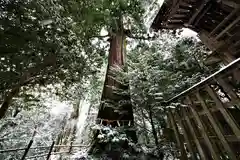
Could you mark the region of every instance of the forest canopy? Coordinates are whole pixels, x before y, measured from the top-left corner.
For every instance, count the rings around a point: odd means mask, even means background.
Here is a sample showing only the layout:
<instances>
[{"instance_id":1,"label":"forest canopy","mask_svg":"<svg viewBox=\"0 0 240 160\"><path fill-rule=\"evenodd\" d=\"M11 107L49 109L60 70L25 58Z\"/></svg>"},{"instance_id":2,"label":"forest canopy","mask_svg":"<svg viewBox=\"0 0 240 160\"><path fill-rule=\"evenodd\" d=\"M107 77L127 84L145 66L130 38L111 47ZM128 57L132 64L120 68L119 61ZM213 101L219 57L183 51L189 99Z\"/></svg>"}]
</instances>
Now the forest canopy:
<instances>
[{"instance_id":1,"label":"forest canopy","mask_svg":"<svg viewBox=\"0 0 240 160\"><path fill-rule=\"evenodd\" d=\"M165 144L161 143L160 132L165 126L165 111L160 102L167 100L199 81L211 73L211 69L202 62L209 52L196 37L182 37L181 30L175 31L168 31L164 30L157 33L150 31L145 24L147 14L157 6L158 2L152 2L137 0L81 0L77 1L73 0L68 1L62 0L30 0L26 1L16 0L1 0L0 5L0 100L1 105L0 110L0 150L9 149L7 148L25 146L28 140L34 129L38 128L37 138L33 145L51 145L50 141L57 138L66 124L70 126L70 121L75 125L81 110L80 101L87 101L93 109L97 110L99 105L104 81L104 76L108 60L109 44L109 37L120 28L118 21L121 20L127 39L127 60L128 72L116 71L116 78L120 81L129 80L131 98L134 108L134 115L138 126L136 130L143 144L151 146L158 145L163 148ZM53 115L51 111L54 105L50 106L47 102L54 102L63 103L68 107L59 115ZM0 159L19 159L23 152L13 153L0 155ZM101 35L102 31L106 31L106 35ZM34 150L28 156L34 155ZM146 120L147 124L142 124Z\"/></svg>"}]
</instances>

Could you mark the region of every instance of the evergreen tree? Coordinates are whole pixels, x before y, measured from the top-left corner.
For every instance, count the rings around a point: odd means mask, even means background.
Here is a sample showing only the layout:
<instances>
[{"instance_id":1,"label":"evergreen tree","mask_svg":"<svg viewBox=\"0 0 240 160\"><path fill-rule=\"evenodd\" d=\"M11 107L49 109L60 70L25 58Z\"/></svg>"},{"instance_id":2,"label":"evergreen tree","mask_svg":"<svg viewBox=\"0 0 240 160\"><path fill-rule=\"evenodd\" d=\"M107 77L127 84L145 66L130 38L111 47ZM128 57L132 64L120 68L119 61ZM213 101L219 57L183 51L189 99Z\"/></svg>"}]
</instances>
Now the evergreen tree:
<instances>
[{"instance_id":1,"label":"evergreen tree","mask_svg":"<svg viewBox=\"0 0 240 160\"><path fill-rule=\"evenodd\" d=\"M112 61L108 67L109 75L117 85L110 91L120 95L129 95L127 100L119 99L112 109L119 112L122 104L130 103L129 94L131 94L131 101L134 105L134 112L138 133L144 137L143 143L132 143L123 127L116 128L97 126L97 130L101 132L95 139L104 142L109 142L109 150L105 147L105 153L109 155L113 148L118 149L118 153L122 152L120 157L127 159L140 159L141 154L148 158L162 159L164 154L170 153L174 155L175 150L172 145L163 141L162 132L166 126L165 121L166 116L164 107L160 103L169 99L210 74L211 69L205 66L203 62L204 57L208 52L197 39L183 38L167 32L161 32L157 38L148 35L142 19L151 9L148 1L132 0L82 0L77 1L51 0L29 1L11 0L2 0L0 12L0 48L1 52L0 59L0 117L1 121L0 132L0 149L25 146L27 141L22 138L31 136L33 130L37 126L38 130L44 130L35 137L34 145L49 145L53 139L58 139L66 144L74 139L76 127L68 127L71 121L76 118L78 107L76 105L71 118L69 112L56 117L50 114L49 109L45 104L46 100L58 99L67 102L68 106L72 106L80 99L85 99L87 94L90 102L96 107L100 99L103 80L99 80L102 67L106 64L108 55L115 60L122 56L125 49L127 53L127 70L123 65L123 58L116 63ZM18 159L22 156L21 152L1 155L3 159ZM124 90L120 85L127 86L130 79L130 90ZM127 141L127 150L121 150L118 145L125 146ZM35 152L30 150L29 155L33 155L41 150L36 149ZM104 112L109 117L113 112ZM108 33L104 35L100 34L104 30ZM132 111L128 113L132 119ZM134 131L135 127L131 126Z\"/></svg>"},{"instance_id":2,"label":"evergreen tree","mask_svg":"<svg viewBox=\"0 0 240 160\"><path fill-rule=\"evenodd\" d=\"M163 102L168 100L208 76L210 73L209 67L204 65L203 61L205 56L209 52L197 39L180 37L167 32L162 32L157 40L148 43L140 42L128 53L129 72L128 76L130 80L131 96L133 103L135 107L134 112L136 115L137 121L140 131L138 132L143 132L142 136L147 140L149 145L154 144L158 150L164 150L166 154L175 150L171 147L165 147L171 145L165 143L162 133L166 126L166 111L163 105Z\"/></svg>"}]
</instances>

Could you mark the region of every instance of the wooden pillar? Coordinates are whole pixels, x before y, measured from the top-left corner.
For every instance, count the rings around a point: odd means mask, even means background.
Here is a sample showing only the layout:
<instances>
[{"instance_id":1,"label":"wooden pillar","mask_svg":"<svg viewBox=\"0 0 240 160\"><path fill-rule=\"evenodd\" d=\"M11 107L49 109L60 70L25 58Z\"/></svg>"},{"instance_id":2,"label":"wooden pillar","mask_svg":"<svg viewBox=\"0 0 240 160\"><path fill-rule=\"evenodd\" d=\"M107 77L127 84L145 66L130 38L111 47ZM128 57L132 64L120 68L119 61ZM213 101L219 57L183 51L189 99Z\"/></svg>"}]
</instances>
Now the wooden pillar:
<instances>
[{"instance_id":1,"label":"wooden pillar","mask_svg":"<svg viewBox=\"0 0 240 160\"><path fill-rule=\"evenodd\" d=\"M189 106L190 103L190 106L189 107L193 114L193 119L195 120L199 127L201 134L204 139L205 143L210 151L211 152L211 156L212 156L214 160L218 160L221 158L218 155L217 151L217 147L216 147L215 143L211 143L211 142L204 127L203 123L200 117L195 109L195 107L191 99L187 95L186 99Z\"/></svg>"},{"instance_id":2,"label":"wooden pillar","mask_svg":"<svg viewBox=\"0 0 240 160\"><path fill-rule=\"evenodd\" d=\"M188 116L187 115L186 110L185 112L185 108L183 108L181 109L184 115L184 117L187 123L188 127L189 128L192 135L194 141L197 147L199 153L202 160L207 160L207 158L204 152L198 139L194 130L195 130L192 125Z\"/></svg>"},{"instance_id":3,"label":"wooden pillar","mask_svg":"<svg viewBox=\"0 0 240 160\"><path fill-rule=\"evenodd\" d=\"M193 160L197 160L196 153L195 155L194 150L192 146L191 142L189 138L186 130L185 127L182 122L180 117L178 113L177 112L175 113L177 120L177 121L182 129L183 131L183 135L186 142L187 143L187 147L191 155L191 159Z\"/></svg>"},{"instance_id":4,"label":"wooden pillar","mask_svg":"<svg viewBox=\"0 0 240 160\"><path fill-rule=\"evenodd\" d=\"M200 101L201 105L202 106L204 111L205 111L208 118L217 135L221 142L223 146L226 150L228 152L229 156L232 160L237 160L236 157L227 141L220 129L218 125L216 120L215 120L213 116L209 110L206 104L202 98L199 92L197 92L196 95L197 99Z\"/></svg>"},{"instance_id":5,"label":"wooden pillar","mask_svg":"<svg viewBox=\"0 0 240 160\"><path fill-rule=\"evenodd\" d=\"M214 100L216 104L216 108L220 111L227 122L232 129L234 133L237 137L239 140L240 138L240 130L238 125L235 121L233 117L231 115L227 110L225 107L226 107L225 104L223 104L216 94L210 86L207 86L207 91L212 98Z\"/></svg>"},{"instance_id":6,"label":"wooden pillar","mask_svg":"<svg viewBox=\"0 0 240 160\"><path fill-rule=\"evenodd\" d=\"M174 131L177 143L177 144L180 148L181 154L181 159L183 160L187 160L187 156L185 151L184 146L179 133L177 126L172 113L171 109L168 110L168 115L170 119L170 121Z\"/></svg>"},{"instance_id":7,"label":"wooden pillar","mask_svg":"<svg viewBox=\"0 0 240 160\"><path fill-rule=\"evenodd\" d=\"M55 142L53 141L50 147L46 160L49 160L54 146Z\"/></svg>"},{"instance_id":8,"label":"wooden pillar","mask_svg":"<svg viewBox=\"0 0 240 160\"><path fill-rule=\"evenodd\" d=\"M21 160L25 160L26 156L27 156L28 152L30 149L33 143L33 139L32 138L28 144L28 146L27 146L21 159Z\"/></svg>"}]
</instances>

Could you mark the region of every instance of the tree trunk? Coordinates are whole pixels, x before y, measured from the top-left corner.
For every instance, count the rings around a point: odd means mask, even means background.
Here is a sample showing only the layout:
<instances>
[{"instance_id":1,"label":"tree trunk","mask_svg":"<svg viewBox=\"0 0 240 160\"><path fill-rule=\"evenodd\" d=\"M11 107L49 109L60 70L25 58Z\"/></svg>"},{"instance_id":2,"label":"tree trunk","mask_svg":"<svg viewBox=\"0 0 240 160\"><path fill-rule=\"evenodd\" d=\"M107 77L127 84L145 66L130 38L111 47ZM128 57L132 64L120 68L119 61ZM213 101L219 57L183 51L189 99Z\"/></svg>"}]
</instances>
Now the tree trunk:
<instances>
[{"instance_id":1,"label":"tree trunk","mask_svg":"<svg viewBox=\"0 0 240 160\"><path fill-rule=\"evenodd\" d=\"M158 158L159 160L163 160L164 156L164 153L160 150L160 146L159 145L157 131L154 125L153 116L153 114L151 106L148 106L149 112L150 124L151 122L153 137L154 135L155 144L157 148L158 154Z\"/></svg>"},{"instance_id":2,"label":"tree trunk","mask_svg":"<svg viewBox=\"0 0 240 160\"><path fill-rule=\"evenodd\" d=\"M111 35L110 40L109 38L110 44L110 48L108 60L108 64L106 76L103 90L101 100L102 102L98 114L97 118L100 119L99 123L103 122L102 125L110 125L113 127L118 127L118 122L120 122L122 126L126 127L125 132L129 139L133 139L133 142L137 142L137 138L135 130L126 129L129 128L133 128L134 124L132 104L130 103L125 103L120 106L122 100L126 101L130 101L130 95L123 95L115 93L113 88L116 88L120 90L127 91L129 90L129 85L123 84L116 80L117 78L115 74L111 74L110 68L119 69L117 68L124 69L125 60L126 38L123 27L122 20L120 17L113 26L112 31L115 33L110 33ZM120 155L124 153L120 150L124 148L125 149L130 146L122 145L118 147L116 152L112 147L110 152L108 152L108 145L99 144L98 140L96 135L96 140L92 147L101 150L101 155L104 152L109 156L107 157L115 160L121 159ZM108 101L112 102L116 108L110 107ZM96 149L91 148L91 152ZM118 112L115 111L118 110Z\"/></svg>"},{"instance_id":3,"label":"tree trunk","mask_svg":"<svg viewBox=\"0 0 240 160\"><path fill-rule=\"evenodd\" d=\"M154 137L156 147L157 145L157 148L159 144L158 141L157 132L155 126L154 127L153 115L152 110L150 106L148 106L149 113L149 117L152 129L152 133Z\"/></svg>"},{"instance_id":4,"label":"tree trunk","mask_svg":"<svg viewBox=\"0 0 240 160\"><path fill-rule=\"evenodd\" d=\"M4 116L5 116L10 104L12 101L13 97L14 97L18 94L20 90L20 86L18 87L17 87L11 90L6 97L5 97L0 109L0 119L4 118Z\"/></svg>"},{"instance_id":5,"label":"tree trunk","mask_svg":"<svg viewBox=\"0 0 240 160\"><path fill-rule=\"evenodd\" d=\"M2 104L0 108L0 119L1 119L5 116L8 109L11 103L13 98L19 94L21 87L28 84L34 80L36 80L36 76L38 75L41 70L45 69L49 66L54 66L56 63L56 59L55 55L50 55L45 57L43 62L40 64L34 67L30 68L25 72L23 74L21 78L20 79L18 84L14 86L10 90L6 95Z\"/></svg>"},{"instance_id":6,"label":"tree trunk","mask_svg":"<svg viewBox=\"0 0 240 160\"><path fill-rule=\"evenodd\" d=\"M116 68L117 65L119 68L123 68L125 59L124 56L125 44L125 40L126 38L123 32L118 31L117 33L113 34L112 35L110 39L110 51L108 60L108 64L107 73L105 79L104 87L101 100L106 103L102 103L98 113L98 117L96 118L107 120L110 122L112 127L118 126L116 122L117 120L121 121L122 120L127 121L131 121L132 126L133 124L133 113L132 106L131 104L127 104L123 106L119 107L119 111L124 112L127 114L122 114L119 112L115 112L116 108L108 107L106 100L107 101L113 101L117 104L119 101L124 100L129 100L130 102L130 95L128 96L124 96L118 95L114 92L112 87L123 90L128 90L129 88L128 86L124 86L113 78L112 77L110 71L111 67Z\"/></svg>"},{"instance_id":7,"label":"tree trunk","mask_svg":"<svg viewBox=\"0 0 240 160\"><path fill-rule=\"evenodd\" d=\"M142 116L143 116L142 120L144 129L145 129L144 133L147 145L148 144L150 143L150 140L148 136L147 131L146 125L144 117L144 113L142 108L140 108Z\"/></svg>"}]
</instances>

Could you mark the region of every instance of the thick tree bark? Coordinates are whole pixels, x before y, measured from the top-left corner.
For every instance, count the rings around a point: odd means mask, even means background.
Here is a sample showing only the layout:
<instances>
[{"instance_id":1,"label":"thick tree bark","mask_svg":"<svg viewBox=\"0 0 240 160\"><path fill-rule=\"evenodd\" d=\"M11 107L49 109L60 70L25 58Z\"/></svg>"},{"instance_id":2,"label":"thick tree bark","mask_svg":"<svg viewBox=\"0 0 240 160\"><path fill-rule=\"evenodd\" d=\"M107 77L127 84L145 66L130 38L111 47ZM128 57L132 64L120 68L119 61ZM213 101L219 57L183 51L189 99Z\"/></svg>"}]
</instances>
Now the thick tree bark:
<instances>
[{"instance_id":1,"label":"thick tree bark","mask_svg":"<svg viewBox=\"0 0 240 160\"><path fill-rule=\"evenodd\" d=\"M106 101L110 100L117 104L119 101L124 100L130 100L130 95L128 96L123 96L115 94L112 88L107 86L112 86L117 88L119 89L126 90L130 89L128 87L124 86L115 80L110 75L110 68L113 67L113 68L117 66L121 68L123 68L125 59L124 57L125 43L125 38L126 38L123 32L116 32L118 33L112 35L110 39L110 51L108 61L108 65L107 72L105 80L103 92L101 100ZM112 123L110 122L113 127L117 125L116 120L120 120L118 121L124 120L128 120L132 122L133 122L133 114L132 105L127 105L120 107L120 110L126 113L127 114L121 114L114 111L114 110L119 108L114 108L116 109L107 106L107 102L103 103L102 103L98 114L98 118L107 120L112 121Z\"/></svg>"},{"instance_id":2,"label":"thick tree bark","mask_svg":"<svg viewBox=\"0 0 240 160\"><path fill-rule=\"evenodd\" d=\"M124 69L125 58L126 40L126 35L125 35L121 18L119 18L113 26L112 33L110 33L111 36L109 40L110 44L110 48L108 60L108 64L107 71L105 79L104 87L101 100L102 102L98 114L97 118L101 120L103 125L110 125L113 127L118 127L120 121L120 126L125 126L126 130L125 131L126 135L135 142L137 142L136 132L126 128L134 128L134 122L132 104L130 103L125 103L120 106L122 100L126 101L130 101L130 95L122 95L115 92L113 88L118 88L116 89L127 91L129 90L129 85L123 84L116 80L114 80L118 78L114 75L111 75L110 68L119 68ZM115 151L116 148L112 148L112 145L110 151L108 151L110 143L108 143L105 145L98 142L97 135L91 149L92 153L95 149L105 152L109 158L116 160L120 159L122 153L121 148L127 149L129 146L124 144L124 145L119 146L118 151ZM108 101L112 102L116 108L110 107ZM118 110L118 112L115 111ZM101 123L101 121L98 122Z\"/></svg>"},{"instance_id":3,"label":"thick tree bark","mask_svg":"<svg viewBox=\"0 0 240 160\"><path fill-rule=\"evenodd\" d=\"M152 129L152 133L154 137L156 147L157 145L157 148L159 144L158 141L157 132L155 126L154 127L153 115L151 106L148 106L149 113L149 117Z\"/></svg>"}]
</instances>

